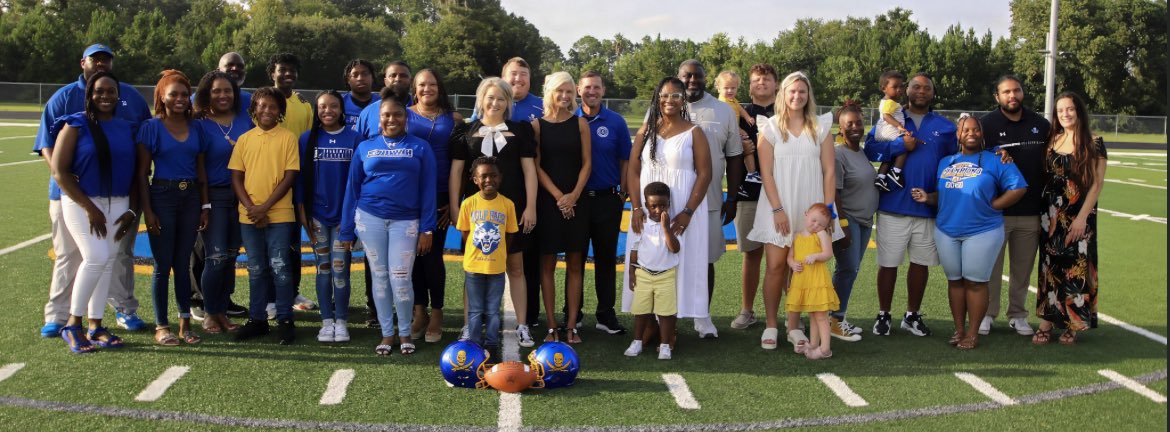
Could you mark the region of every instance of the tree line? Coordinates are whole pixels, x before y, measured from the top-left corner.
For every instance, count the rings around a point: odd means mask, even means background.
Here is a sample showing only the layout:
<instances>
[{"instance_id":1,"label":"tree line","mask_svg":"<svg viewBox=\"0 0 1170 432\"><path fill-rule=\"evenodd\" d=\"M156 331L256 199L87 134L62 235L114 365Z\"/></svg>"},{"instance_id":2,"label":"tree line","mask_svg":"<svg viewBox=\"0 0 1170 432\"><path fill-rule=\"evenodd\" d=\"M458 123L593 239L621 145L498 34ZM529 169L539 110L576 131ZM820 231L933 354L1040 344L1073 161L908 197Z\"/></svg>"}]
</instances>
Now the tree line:
<instances>
[{"instance_id":1,"label":"tree line","mask_svg":"<svg viewBox=\"0 0 1170 432\"><path fill-rule=\"evenodd\" d=\"M908 74L922 71L933 75L938 92L938 109L988 109L993 106L992 83L1001 74L1012 72L1026 82L1029 107L1042 107L1045 39L1048 31L1049 0L1012 0L1010 35L999 38L954 24L936 38L914 20L912 11L896 8L873 18L801 19L769 41L734 40L721 32L702 42L648 36L634 41L620 34L607 38L584 36L564 51L524 18L503 9L497 0L150 0L0 0L0 81L69 82L76 79L78 55L89 43L105 42L117 51L116 72L125 82L152 84L162 69L180 68L194 79L214 67L221 53L239 51L248 61L246 86L260 86L270 82L264 71L267 57L279 52L293 52L303 60L298 86L305 88L344 88L341 67L352 58L365 58L381 66L394 58L405 60L415 68L429 67L441 73L451 93L472 93L482 77L497 75L506 59L521 55L533 66L534 89L550 72L596 70L604 76L610 98L646 98L661 77L675 74L678 63L690 57L701 60L711 75L728 68L744 74L754 63L769 63L782 73L801 69L811 77L819 104L834 105L849 97L871 106L881 98L876 81L883 70L896 69ZM1057 88L1085 94L1091 112L1154 115L1166 115L1167 37L1166 0L1062 0L1060 12ZM747 100L747 85L741 85L741 100Z\"/></svg>"}]
</instances>

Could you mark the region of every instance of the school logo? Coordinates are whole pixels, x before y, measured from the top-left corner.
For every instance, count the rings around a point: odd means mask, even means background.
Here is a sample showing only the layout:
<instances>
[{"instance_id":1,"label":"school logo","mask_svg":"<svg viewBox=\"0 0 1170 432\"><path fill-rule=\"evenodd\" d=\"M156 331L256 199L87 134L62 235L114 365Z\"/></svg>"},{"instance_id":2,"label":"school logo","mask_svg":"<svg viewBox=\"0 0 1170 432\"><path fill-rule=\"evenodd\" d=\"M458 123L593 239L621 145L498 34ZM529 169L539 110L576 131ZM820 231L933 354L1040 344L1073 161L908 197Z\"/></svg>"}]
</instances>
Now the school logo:
<instances>
[{"instance_id":1,"label":"school logo","mask_svg":"<svg viewBox=\"0 0 1170 432\"><path fill-rule=\"evenodd\" d=\"M1002 137L1006 137L1006 132L999 132L999 136Z\"/></svg>"},{"instance_id":2,"label":"school logo","mask_svg":"<svg viewBox=\"0 0 1170 432\"><path fill-rule=\"evenodd\" d=\"M466 352L463 350L458 350L455 360L448 360L448 361L453 371L465 371L470 370L473 365L472 361L468 361Z\"/></svg>"},{"instance_id":3,"label":"school logo","mask_svg":"<svg viewBox=\"0 0 1170 432\"><path fill-rule=\"evenodd\" d=\"M977 164L970 162L959 162L946 167L939 178L946 179L945 188L950 189L962 189L966 179L977 177L982 173L983 169Z\"/></svg>"},{"instance_id":4,"label":"school logo","mask_svg":"<svg viewBox=\"0 0 1170 432\"><path fill-rule=\"evenodd\" d=\"M605 126L600 126L597 130L598 137L605 138L609 136L609 129Z\"/></svg>"},{"instance_id":5,"label":"school logo","mask_svg":"<svg viewBox=\"0 0 1170 432\"><path fill-rule=\"evenodd\" d=\"M500 230L498 225L489 221L485 221L478 225L473 234L473 246L480 250L483 255L489 255L497 250L502 238Z\"/></svg>"},{"instance_id":6,"label":"school logo","mask_svg":"<svg viewBox=\"0 0 1170 432\"><path fill-rule=\"evenodd\" d=\"M1038 128L1037 127L1033 127L1031 130L1032 133L1034 134L1038 134L1039 132Z\"/></svg>"},{"instance_id":7,"label":"school logo","mask_svg":"<svg viewBox=\"0 0 1170 432\"><path fill-rule=\"evenodd\" d=\"M123 100L120 101L123 107L128 106L128 105L127 101Z\"/></svg>"}]
</instances>

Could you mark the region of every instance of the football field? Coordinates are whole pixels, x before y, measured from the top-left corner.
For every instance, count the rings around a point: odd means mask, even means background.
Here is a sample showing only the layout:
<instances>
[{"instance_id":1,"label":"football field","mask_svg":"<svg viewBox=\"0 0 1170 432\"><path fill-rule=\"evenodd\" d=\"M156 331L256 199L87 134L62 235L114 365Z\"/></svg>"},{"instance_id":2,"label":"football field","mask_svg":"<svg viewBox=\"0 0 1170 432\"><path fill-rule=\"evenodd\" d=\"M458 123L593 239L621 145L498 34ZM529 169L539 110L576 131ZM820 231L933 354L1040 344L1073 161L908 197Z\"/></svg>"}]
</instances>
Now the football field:
<instances>
[{"instance_id":1,"label":"football field","mask_svg":"<svg viewBox=\"0 0 1170 432\"><path fill-rule=\"evenodd\" d=\"M713 316L720 338L700 341L689 320L682 320L673 361L658 361L649 349L636 359L622 356L630 336L609 336L593 330L593 271L586 270L583 344L575 346L582 367L576 383L568 388L527 391L517 397L490 391L446 387L437 362L443 347L455 339L462 322L461 269L457 258L449 256L443 341L434 345L421 342L415 355L379 357L372 353L381 333L357 324L366 319L363 277L355 268L350 313L352 342L326 345L315 342L320 323L317 311L297 312L297 344L280 347L273 336L238 344L228 335L203 334L203 344L164 348L153 343L152 332L113 331L126 339L127 348L86 355L70 354L61 340L39 337L51 266L46 196L47 166L29 153L36 127L0 123L0 335L0 430L90 429L95 430L266 430L321 429L364 430L771 430L806 427L816 430L1165 430L1167 425L1166 151L1111 150L1106 183L1100 201L1100 328L1083 333L1077 346L1035 346L1009 329L1002 317L974 351L958 351L945 343L952 330L942 269L932 268L923 311L934 336L918 338L896 328L890 337L876 337L869 330L877 311L875 250L867 252L850 303L849 320L867 330L859 343L833 341L834 358L813 362L793 353L786 342L773 352L758 347L762 323L737 331L727 325L739 310L741 254L733 246L718 264ZM135 285L142 318L152 324L149 267L140 267ZM894 298L894 315L905 311L904 268ZM239 271L236 302L247 303L248 278ZM312 275L305 273L300 291L315 299ZM631 315L618 314L624 325L632 327ZM754 310L763 319L762 295Z\"/></svg>"}]
</instances>

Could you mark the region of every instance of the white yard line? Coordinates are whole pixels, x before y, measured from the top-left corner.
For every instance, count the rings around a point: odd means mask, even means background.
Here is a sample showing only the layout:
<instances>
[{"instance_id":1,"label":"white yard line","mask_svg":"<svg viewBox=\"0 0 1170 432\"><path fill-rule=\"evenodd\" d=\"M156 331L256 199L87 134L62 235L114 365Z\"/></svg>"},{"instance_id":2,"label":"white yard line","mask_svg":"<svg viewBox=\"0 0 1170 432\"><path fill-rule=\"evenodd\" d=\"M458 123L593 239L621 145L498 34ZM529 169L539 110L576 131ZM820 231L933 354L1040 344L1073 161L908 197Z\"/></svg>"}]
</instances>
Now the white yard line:
<instances>
[{"instance_id":1,"label":"white yard line","mask_svg":"<svg viewBox=\"0 0 1170 432\"><path fill-rule=\"evenodd\" d=\"M1116 156L1146 157L1150 157L1166 159L1168 154L1164 152L1131 152L1109 151L1107 155L1111 157Z\"/></svg>"},{"instance_id":2,"label":"white yard line","mask_svg":"<svg viewBox=\"0 0 1170 432\"><path fill-rule=\"evenodd\" d=\"M518 336L516 332L517 322L514 305L511 299L509 287L506 286L504 295L503 338L502 352L504 361L519 361L519 353ZM522 405L520 393L513 393L499 392L500 400L497 427L500 432L512 432L519 431L522 426Z\"/></svg>"},{"instance_id":3,"label":"white yard line","mask_svg":"<svg viewBox=\"0 0 1170 432\"><path fill-rule=\"evenodd\" d=\"M0 127L39 127L39 123L22 123L4 122L0 122Z\"/></svg>"},{"instance_id":4,"label":"white yard line","mask_svg":"<svg viewBox=\"0 0 1170 432\"><path fill-rule=\"evenodd\" d=\"M0 137L0 141L8 140L23 139L31 138L35 138L35 134L31 136L18 136L4 137Z\"/></svg>"},{"instance_id":5,"label":"white yard line","mask_svg":"<svg viewBox=\"0 0 1170 432\"><path fill-rule=\"evenodd\" d=\"M817 374L817 378L823 383L839 398L849 407L861 407L868 406L868 402L866 401L851 389L842 379L835 375L830 373Z\"/></svg>"},{"instance_id":6,"label":"white yard line","mask_svg":"<svg viewBox=\"0 0 1170 432\"><path fill-rule=\"evenodd\" d=\"M42 159L33 159L35 160L30 160L15 162L6 163L0 164L0 167L4 167L11 166L28 164L32 163L41 162L44 160Z\"/></svg>"},{"instance_id":7,"label":"white yard line","mask_svg":"<svg viewBox=\"0 0 1170 432\"><path fill-rule=\"evenodd\" d=\"M1123 184L1142 187L1151 188L1163 190L1167 190L1167 186L1162 186L1146 184L1133 182L1114 179L1106 179L1103 181L1113 183Z\"/></svg>"},{"instance_id":8,"label":"white yard line","mask_svg":"<svg viewBox=\"0 0 1170 432\"><path fill-rule=\"evenodd\" d=\"M1098 312L1098 319L1105 322L1119 327L1147 338L1164 345L1169 344L1165 336L1159 335L1148 330L1119 320L1109 315ZM1037 287L1029 285L1028 290L1034 294L1038 293ZM1001 275L1003 281L1010 282L1010 278L1006 275Z\"/></svg>"},{"instance_id":9,"label":"white yard line","mask_svg":"<svg viewBox=\"0 0 1170 432\"><path fill-rule=\"evenodd\" d=\"M1167 217L1157 217L1146 214L1142 214L1136 215L1102 208L1098 208L1098 211L1113 216L1127 218L1134 221L1140 221L1144 220L1162 224L1167 224Z\"/></svg>"},{"instance_id":10,"label":"white yard line","mask_svg":"<svg viewBox=\"0 0 1170 432\"><path fill-rule=\"evenodd\" d=\"M1016 405L1018 402L1000 391L986 381L972 374L963 372L956 372L954 375L961 380L967 383L984 395L996 402L1002 405Z\"/></svg>"},{"instance_id":11,"label":"white yard line","mask_svg":"<svg viewBox=\"0 0 1170 432\"><path fill-rule=\"evenodd\" d=\"M1166 397L1132 379L1112 370L1106 369L1097 371L1099 374L1125 387L1130 390L1151 400L1157 403L1167 403Z\"/></svg>"},{"instance_id":12,"label":"white yard line","mask_svg":"<svg viewBox=\"0 0 1170 432\"><path fill-rule=\"evenodd\" d=\"M696 410L700 409L700 405L694 397L685 380L680 374L671 373L661 375L667 386L669 391L674 398L676 403L680 408L690 410Z\"/></svg>"},{"instance_id":13,"label":"white yard line","mask_svg":"<svg viewBox=\"0 0 1170 432\"><path fill-rule=\"evenodd\" d=\"M0 256L8 254L48 239L52 237L51 232L25 241L20 243L0 250Z\"/></svg>"},{"instance_id":14,"label":"white yard line","mask_svg":"<svg viewBox=\"0 0 1170 432\"><path fill-rule=\"evenodd\" d=\"M0 382L4 381L12 376L21 369L25 367L25 363L12 363L0 367Z\"/></svg>"},{"instance_id":15,"label":"white yard line","mask_svg":"<svg viewBox=\"0 0 1170 432\"><path fill-rule=\"evenodd\" d=\"M328 382L326 391L322 394L319 405L337 405L343 402L346 395L348 386L353 380L356 372L352 369L340 369L335 371Z\"/></svg>"},{"instance_id":16,"label":"white yard line","mask_svg":"<svg viewBox=\"0 0 1170 432\"><path fill-rule=\"evenodd\" d=\"M150 402L156 401L161 398L168 388L172 385L188 372L190 368L187 366L172 366L165 371L155 380L144 389L140 394L136 396L135 401Z\"/></svg>"}]
</instances>

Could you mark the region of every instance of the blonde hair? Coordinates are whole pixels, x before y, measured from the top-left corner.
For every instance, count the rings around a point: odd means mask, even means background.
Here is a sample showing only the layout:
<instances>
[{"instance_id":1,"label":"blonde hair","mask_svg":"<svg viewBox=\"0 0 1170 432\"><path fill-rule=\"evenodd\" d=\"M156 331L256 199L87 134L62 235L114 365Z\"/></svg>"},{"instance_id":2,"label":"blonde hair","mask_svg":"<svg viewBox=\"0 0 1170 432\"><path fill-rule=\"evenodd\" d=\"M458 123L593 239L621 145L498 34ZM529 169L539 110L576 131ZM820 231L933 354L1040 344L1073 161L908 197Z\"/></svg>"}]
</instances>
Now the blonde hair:
<instances>
[{"instance_id":1,"label":"blonde hair","mask_svg":"<svg viewBox=\"0 0 1170 432\"><path fill-rule=\"evenodd\" d=\"M542 95L543 97L543 113L550 114L555 111L556 103L554 99L555 93L558 88L567 83L576 89L576 84L573 78L568 72L561 71L548 75L545 79ZM570 104L569 111L574 113L578 107L576 97L572 97Z\"/></svg>"},{"instance_id":2,"label":"blonde hair","mask_svg":"<svg viewBox=\"0 0 1170 432\"><path fill-rule=\"evenodd\" d=\"M803 128L805 133L811 135L816 142L816 134L817 124L816 111L817 109L812 87L808 77L803 73L798 71L792 73L785 77L781 84L777 93L777 102L776 110L777 124L782 141L787 141L790 139L787 126L790 110L785 102L784 93L787 88L799 82L803 82L806 86L807 90L807 101L802 111L802 116L804 120Z\"/></svg>"},{"instance_id":3,"label":"blonde hair","mask_svg":"<svg viewBox=\"0 0 1170 432\"><path fill-rule=\"evenodd\" d=\"M511 117L513 106L513 92L510 84L498 77L490 77L482 80L478 86L476 92L476 109L483 115L486 111L482 105L486 100L486 94L489 88L494 87L500 90L504 95L506 102L503 119L508 121Z\"/></svg>"},{"instance_id":4,"label":"blonde hair","mask_svg":"<svg viewBox=\"0 0 1170 432\"><path fill-rule=\"evenodd\" d=\"M736 72L730 70L724 70L718 74L715 80L715 84L716 88L728 82L727 80L734 79L738 83L742 82L739 76Z\"/></svg>"}]
</instances>

